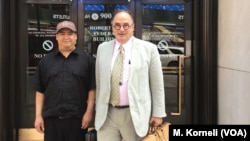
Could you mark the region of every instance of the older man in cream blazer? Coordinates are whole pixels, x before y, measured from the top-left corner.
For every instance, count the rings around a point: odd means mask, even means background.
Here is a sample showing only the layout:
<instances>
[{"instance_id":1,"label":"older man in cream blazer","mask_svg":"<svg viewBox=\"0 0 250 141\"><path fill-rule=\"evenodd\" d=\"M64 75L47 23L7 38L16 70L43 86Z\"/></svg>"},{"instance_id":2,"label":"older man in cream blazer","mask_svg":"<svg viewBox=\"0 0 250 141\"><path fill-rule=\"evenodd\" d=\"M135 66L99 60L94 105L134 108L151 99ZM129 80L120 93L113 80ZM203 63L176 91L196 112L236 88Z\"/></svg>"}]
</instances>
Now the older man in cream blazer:
<instances>
[{"instance_id":1,"label":"older man in cream blazer","mask_svg":"<svg viewBox=\"0 0 250 141\"><path fill-rule=\"evenodd\" d=\"M154 122L154 126L159 126L162 122L162 118L166 116L165 107L165 98L163 77L160 58L156 45L139 39L130 34L126 40L125 36L131 30L133 33L134 27L132 17L127 11L121 11L116 13L112 22L113 31L116 39L100 44L98 48L96 60L96 104L95 127L98 132L98 141L118 141L122 138L126 141L139 141L148 133L149 124ZM120 44L124 45L125 53L130 54L125 57L124 62L126 70L123 79L125 81L125 93L127 96L128 106L126 109L113 107L110 103L111 85L111 80L112 60L115 50Z\"/></svg>"}]
</instances>

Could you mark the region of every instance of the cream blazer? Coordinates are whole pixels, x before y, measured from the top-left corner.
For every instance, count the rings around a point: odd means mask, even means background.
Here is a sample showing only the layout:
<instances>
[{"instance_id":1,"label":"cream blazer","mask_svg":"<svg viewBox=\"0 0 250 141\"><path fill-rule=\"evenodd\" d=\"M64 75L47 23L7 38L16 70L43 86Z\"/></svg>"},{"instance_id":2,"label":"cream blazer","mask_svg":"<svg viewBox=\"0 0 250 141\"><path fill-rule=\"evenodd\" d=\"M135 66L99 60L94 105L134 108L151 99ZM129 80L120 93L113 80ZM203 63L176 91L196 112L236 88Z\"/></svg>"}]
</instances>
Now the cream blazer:
<instances>
[{"instance_id":1,"label":"cream blazer","mask_svg":"<svg viewBox=\"0 0 250 141\"><path fill-rule=\"evenodd\" d=\"M133 36L133 41L131 51L131 60L130 69L128 83L128 97L129 101L130 111L135 129L138 135L142 137L146 135L148 131L149 125L149 120L151 116L158 117L166 117L165 106L165 100L164 83L161 63L159 54L157 48L157 46L149 42L138 39ZM111 90L110 81L110 71L112 56L115 40L110 40L112 41L105 42L99 45L97 52L96 61L96 105L95 126L96 130L100 129L104 123L106 119L109 105L109 99Z\"/></svg>"}]
</instances>

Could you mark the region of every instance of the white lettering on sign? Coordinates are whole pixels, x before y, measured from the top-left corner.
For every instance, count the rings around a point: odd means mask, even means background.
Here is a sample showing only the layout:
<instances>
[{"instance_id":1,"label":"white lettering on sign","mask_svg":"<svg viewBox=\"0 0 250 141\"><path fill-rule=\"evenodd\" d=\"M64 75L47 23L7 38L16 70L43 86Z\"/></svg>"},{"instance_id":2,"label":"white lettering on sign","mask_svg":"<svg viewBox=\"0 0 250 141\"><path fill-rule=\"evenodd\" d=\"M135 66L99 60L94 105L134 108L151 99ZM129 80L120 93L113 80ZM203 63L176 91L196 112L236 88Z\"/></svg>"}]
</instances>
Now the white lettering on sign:
<instances>
[{"instance_id":1,"label":"white lettering on sign","mask_svg":"<svg viewBox=\"0 0 250 141\"><path fill-rule=\"evenodd\" d=\"M44 50L49 51L51 51L53 48L53 42L49 40L45 40L43 43L43 45L42 45Z\"/></svg>"},{"instance_id":2,"label":"white lettering on sign","mask_svg":"<svg viewBox=\"0 0 250 141\"><path fill-rule=\"evenodd\" d=\"M95 21L100 19L103 20L111 19L112 17L112 13L98 13L100 14L96 13L91 13L93 14L85 14L84 17L86 19L91 19Z\"/></svg>"},{"instance_id":3,"label":"white lettering on sign","mask_svg":"<svg viewBox=\"0 0 250 141\"><path fill-rule=\"evenodd\" d=\"M41 58L45 56L47 54L34 54L34 58Z\"/></svg>"},{"instance_id":4,"label":"white lettering on sign","mask_svg":"<svg viewBox=\"0 0 250 141\"><path fill-rule=\"evenodd\" d=\"M93 37L93 41L97 42L95 41L102 41L100 42L107 41L114 39L113 37Z\"/></svg>"},{"instance_id":5,"label":"white lettering on sign","mask_svg":"<svg viewBox=\"0 0 250 141\"><path fill-rule=\"evenodd\" d=\"M90 17L90 14L87 14L83 17L86 19L90 19L91 15Z\"/></svg>"},{"instance_id":6,"label":"white lettering on sign","mask_svg":"<svg viewBox=\"0 0 250 141\"><path fill-rule=\"evenodd\" d=\"M112 32L108 31L109 32L93 32L93 35L96 36L112 36L113 35Z\"/></svg>"},{"instance_id":7,"label":"white lettering on sign","mask_svg":"<svg viewBox=\"0 0 250 141\"><path fill-rule=\"evenodd\" d=\"M106 30L110 31L111 30L111 26L91 26L89 27L91 31L94 30L95 31L97 30L108 31Z\"/></svg>"},{"instance_id":8,"label":"white lettering on sign","mask_svg":"<svg viewBox=\"0 0 250 141\"><path fill-rule=\"evenodd\" d=\"M69 21L70 17L69 15L65 15L53 14L53 19L68 19Z\"/></svg>"},{"instance_id":9,"label":"white lettering on sign","mask_svg":"<svg viewBox=\"0 0 250 141\"><path fill-rule=\"evenodd\" d=\"M178 15L178 19L181 20L185 19L184 18L184 15Z\"/></svg>"},{"instance_id":10,"label":"white lettering on sign","mask_svg":"<svg viewBox=\"0 0 250 141\"><path fill-rule=\"evenodd\" d=\"M101 20L102 19L111 19L112 18L112 14L110 13L100 13Z\"/></svg>"}]
</instances>

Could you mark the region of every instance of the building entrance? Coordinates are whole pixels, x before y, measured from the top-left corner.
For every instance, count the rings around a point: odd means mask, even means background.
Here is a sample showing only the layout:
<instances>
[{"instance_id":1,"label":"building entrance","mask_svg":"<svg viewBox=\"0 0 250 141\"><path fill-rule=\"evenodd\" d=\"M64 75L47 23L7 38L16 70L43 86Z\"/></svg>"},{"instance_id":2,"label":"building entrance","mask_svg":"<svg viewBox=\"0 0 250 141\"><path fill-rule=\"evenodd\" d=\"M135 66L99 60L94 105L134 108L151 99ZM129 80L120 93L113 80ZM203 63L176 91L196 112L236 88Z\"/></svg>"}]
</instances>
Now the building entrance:
<instances>
[{"instance_id":1,"label":"building entrance","mask_svg":"<svg viewBox=\"0 0 250 141\"><path fill-rule=\"evenodd\" d=\"M192 81L191 76L192 72L191 55L192 50L191 41L191 4L182 0L118 0L62 0L58 1L52 0L26 0L21 14L28 18L22 19L22 23L27 29L21 29L24 36L19 38L23 41L21 45L25 59L20 59L20 64L26 64L23 69L25 69L24 80L19 86L24 88L20 92L20 118L19 125L20 141L32 139L38 140L42 138L42 135L36 133L33 126L35 113L35 93L32 89L32 81L34 72L39 61L48 53L57 48L57 44L55 40L55 34L56 24L63 20L71 20L75 22L77 27L78 35L77 47L82 48L88 52L95 59L97 48L100 43L110 40L114 38L111 29L110 21L114 11L122 9L132 11L135 23L135 36L144 40L149 41L157 45L159 53L161 58L164 77L165 89L165 93L166 111L168 115L165 120L175 124L191 124L193 119L192 114Z\"/></svg>"}]
</instances>

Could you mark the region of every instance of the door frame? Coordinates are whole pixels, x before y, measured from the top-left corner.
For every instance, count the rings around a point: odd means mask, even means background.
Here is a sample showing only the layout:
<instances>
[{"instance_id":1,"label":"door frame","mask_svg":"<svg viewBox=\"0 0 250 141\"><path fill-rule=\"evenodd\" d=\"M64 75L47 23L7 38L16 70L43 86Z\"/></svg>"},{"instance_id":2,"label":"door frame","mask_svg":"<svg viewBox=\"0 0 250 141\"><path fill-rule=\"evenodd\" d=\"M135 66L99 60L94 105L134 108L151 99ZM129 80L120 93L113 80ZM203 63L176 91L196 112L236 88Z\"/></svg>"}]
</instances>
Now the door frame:
<instances>
[{"instance_id":1,"label":"door frame","mask_svg":"<svg viewBox=\"0 0 250 141\"><path fill-rule=\"evenodd\" d=\"M192 20L192 30L193 34L192 41L193 41L192 45L194 48L193 52L194 56L193 63L194 65L192 74L194 79L193 86L193 102L194 100L193 107L193 113L194 117L193 122L195 124L218 124L218 85L217 66L218 58L217 54L218 46L218 0L187 0L192 2L193 7Z\"/></svg>"}]
</instances>

